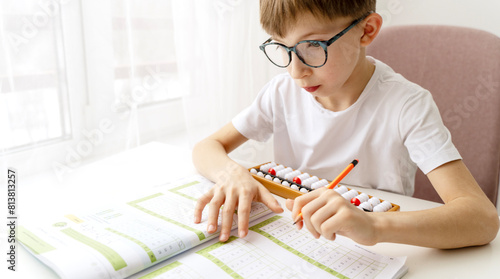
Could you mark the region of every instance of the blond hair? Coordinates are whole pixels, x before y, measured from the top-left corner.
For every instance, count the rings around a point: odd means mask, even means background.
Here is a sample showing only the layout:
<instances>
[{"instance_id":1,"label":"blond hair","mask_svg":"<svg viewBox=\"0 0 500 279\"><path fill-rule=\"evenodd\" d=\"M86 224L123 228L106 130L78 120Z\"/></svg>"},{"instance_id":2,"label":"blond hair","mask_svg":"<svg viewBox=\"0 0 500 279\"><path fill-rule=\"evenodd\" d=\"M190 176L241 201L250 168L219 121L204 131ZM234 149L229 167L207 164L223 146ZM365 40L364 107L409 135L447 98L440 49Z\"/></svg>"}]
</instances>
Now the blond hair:
<instances>
[{"instance_id":1,"label":"blond hair","mask_svg":"<svg viewBox=\"0 0 500 279\"><path fill-rule=\"evenodd\" d=\"M263 28L268 34L275 35L282 37L286 34L291 26L296 23L298 16L305 13L310 13L314 16L326 20L332 21L339 17L351 17L355 19L359 18L376 9L376 0L260 0L260 21Z\"/></svg>"}]
</instances>

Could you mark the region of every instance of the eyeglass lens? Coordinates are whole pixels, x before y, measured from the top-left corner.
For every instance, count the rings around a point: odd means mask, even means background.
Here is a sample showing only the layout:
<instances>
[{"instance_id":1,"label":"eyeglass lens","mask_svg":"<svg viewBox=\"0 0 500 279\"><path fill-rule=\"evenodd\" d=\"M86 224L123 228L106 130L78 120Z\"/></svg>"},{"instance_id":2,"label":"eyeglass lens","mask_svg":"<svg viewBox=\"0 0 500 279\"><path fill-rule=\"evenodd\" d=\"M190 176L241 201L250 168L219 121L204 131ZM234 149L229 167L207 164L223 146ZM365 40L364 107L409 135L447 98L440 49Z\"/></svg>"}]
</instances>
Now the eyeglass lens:
<instances>
[{"instance_id":1,"label":"eyeglass lens","mask_svg":"<svg viewBox=\"0 0 500 279\"><path fill-rule=\"evenodd\" d=\"M312 66L320 66L324 64L326 59L326 55L325 51L319 43L315 42L301 42L295 48L297 56L306 64ZM265 46L265 52L269 59L275 64L279 66L284 67L290 63L291 55L288 54L286 49L282 46L278 44L270 44Z\"/></svg>"}]
</instances>

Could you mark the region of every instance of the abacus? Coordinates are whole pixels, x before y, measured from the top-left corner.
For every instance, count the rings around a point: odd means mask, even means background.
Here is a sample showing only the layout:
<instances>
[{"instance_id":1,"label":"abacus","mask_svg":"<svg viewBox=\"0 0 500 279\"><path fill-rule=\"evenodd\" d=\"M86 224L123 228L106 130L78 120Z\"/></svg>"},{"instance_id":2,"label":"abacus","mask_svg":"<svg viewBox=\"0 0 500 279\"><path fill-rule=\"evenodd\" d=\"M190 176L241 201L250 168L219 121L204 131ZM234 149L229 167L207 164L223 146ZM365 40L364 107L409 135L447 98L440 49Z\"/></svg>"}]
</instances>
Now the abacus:
<instances>
[{"instance_id":1,"label":"abacus","mask_svg":"<svg viewBox=\"0 0 500 279\"><path fill-rule=\"evenodd\" d=\"M297 170L272 162L261 164L248 169L254 178L264 186L272 193L280 196L284 198L294 199L299 196L319 188L326 186L330 183L328 180L319 178L316 176L312 176L307 173ZM333 190L340 194L358 208L368 212L376 212L399 211L400 206L349 188L339 183Z\"/></svg>"}]
</instances>

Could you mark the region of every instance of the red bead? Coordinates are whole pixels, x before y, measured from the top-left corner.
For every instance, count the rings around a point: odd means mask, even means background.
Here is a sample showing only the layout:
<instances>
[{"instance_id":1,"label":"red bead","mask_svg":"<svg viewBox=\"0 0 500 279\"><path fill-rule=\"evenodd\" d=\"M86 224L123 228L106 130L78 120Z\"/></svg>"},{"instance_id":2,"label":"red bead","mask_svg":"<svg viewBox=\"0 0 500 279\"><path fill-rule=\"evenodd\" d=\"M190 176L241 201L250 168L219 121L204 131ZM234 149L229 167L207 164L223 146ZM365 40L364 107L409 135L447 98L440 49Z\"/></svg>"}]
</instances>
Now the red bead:
<instances>
[{"instance_id":1,"label":"red bead","mask_svg":"<svg viewBox=\"0 0 500 279\"><path fill-rule=\"evenodd\" d=\"M361 202L360 201L358 198L355 197L351 199L351 203L355 205L355 206L359 206Z\"/></svg>"},{"instance_id":2,"label":"red bead","mask_svg":"<svg viewBox=\"0 0 500 279\"><path fill-rule=\"evenodd\" d=\"M294 183L301 184L301 179L298 177L294 177L293 180Z\"/></svg>"},{"instance_id":3,"label":"red bead","mask_svg":"<svg viewBox=\"0 0 500 279\"><path fill-rule=\"evenodd\" d=\"M272 168L270 169L269 169L268 173L272 175L276 175L276 171Z\"/></svg>"}]
</instances>

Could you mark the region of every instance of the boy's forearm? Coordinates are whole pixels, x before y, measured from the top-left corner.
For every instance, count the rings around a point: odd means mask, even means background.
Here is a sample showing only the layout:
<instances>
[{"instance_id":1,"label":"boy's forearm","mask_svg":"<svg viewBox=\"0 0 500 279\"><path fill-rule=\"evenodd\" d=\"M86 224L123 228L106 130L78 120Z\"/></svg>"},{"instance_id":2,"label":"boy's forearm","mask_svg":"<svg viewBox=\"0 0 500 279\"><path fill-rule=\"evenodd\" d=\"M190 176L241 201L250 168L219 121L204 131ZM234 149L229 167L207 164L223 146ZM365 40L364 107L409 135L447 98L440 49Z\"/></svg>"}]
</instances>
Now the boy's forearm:
<instances>
[{"instance_id":1,"label":"boy's forearm","mask_svg":"<svg viewBox=\"0 0 500 279\"><path fill-rule=\"evenodd\" d=\"M200 174L215 182L219 182L225 177L224 174L228 172L243 168L231 159L229 157L223 146L215 140L206 139L196 144L193 150L193 163Z\"/></svg>"},{"instance_id":2,"label":"boy's forearm","mask_svg":"<svg viewBox=\"0 0 500 279\"><path fill-rule=\"evenodd\" d=\"M499 223L499 219L495 209L489 201L482 205L477 203L478 201L455 201L440 207L422 211L404 212L373 213L376 226L377 242L391 242L444 249L471 246L483 245L488 243L494 239L498 231Z\"/></svg>"}]
</instances>

